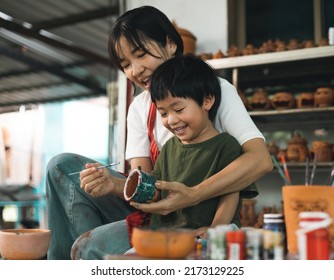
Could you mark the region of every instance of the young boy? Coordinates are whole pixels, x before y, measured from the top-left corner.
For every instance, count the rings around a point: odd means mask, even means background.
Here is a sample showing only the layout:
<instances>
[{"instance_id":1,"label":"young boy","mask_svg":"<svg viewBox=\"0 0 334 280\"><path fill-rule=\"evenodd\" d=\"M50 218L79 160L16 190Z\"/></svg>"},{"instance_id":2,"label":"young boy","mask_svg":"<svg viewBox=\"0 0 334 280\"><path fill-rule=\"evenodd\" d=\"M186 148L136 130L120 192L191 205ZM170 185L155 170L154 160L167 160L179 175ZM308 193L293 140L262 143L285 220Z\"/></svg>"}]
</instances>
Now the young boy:
<instances>
[{"instance_id":1,"label":"young boy","mask_svg":"<svg viewBox=\"0 0 334 280\"><path fill-rule=\"evenodd\" d=\"M217 112L221 99L221 90L218 79L210 66L203 61L193 56L189 55L170 59L158 67L152 76L150 88L151 98L160 114L164 126L176 136L166 142L161 151L154 168L152 174L160 180L180 182L188 186L194 186L218 172L242 154L242 149L236 139L226 133L219 133L214 127L212 122ZM167 215L152 214L151 221L151 227L161 227L178 226L197 229L199 235L204 233L206 228L220 224L234 224L240 227L241 223L239 214L241 209L241 197L254 197L258 194L255 185L251 185L239 194L238 192L232 193L219 197L215 197L193 206L178 210ZM167 197L168 193L162 192L161 197Z\"/></svg>"}]
</instances>

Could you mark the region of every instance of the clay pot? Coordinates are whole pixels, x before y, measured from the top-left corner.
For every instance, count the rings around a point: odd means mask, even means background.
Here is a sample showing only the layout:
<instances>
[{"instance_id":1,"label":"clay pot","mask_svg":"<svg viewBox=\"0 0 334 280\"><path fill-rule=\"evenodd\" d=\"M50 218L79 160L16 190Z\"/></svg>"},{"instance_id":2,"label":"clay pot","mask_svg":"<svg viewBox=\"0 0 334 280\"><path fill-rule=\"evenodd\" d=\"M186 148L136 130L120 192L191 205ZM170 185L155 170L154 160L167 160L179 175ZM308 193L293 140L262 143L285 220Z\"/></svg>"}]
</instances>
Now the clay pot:
<instances>
[{"instance_id":1,"label":"clay pot","mask_svg":"<svg viewBox=\"0 0 334 280\"><path fill-rule=\"evenodd\" d=\"M125 200L129 201L133 201L141 203L151 202L152 201L156 201L160 199L160 194L159 190L155 186L156 178L138 168L133 170L129 175L125 183L124 190L124 196Z\"/></svg>"},{"instance_id":2,"label":"clay pot","mask_svg":"<svg viewBox=\"0 0 334 280\"><path fill-rule=\"evenodd\" d=\"M186 257L194 250L195 246L195 234L193 230L181 229L163 229L155 230L140 228L134 228L132 235L132 243L138 254L143 257L153 258L174 259L182 259Z\"/></svg>"},{"instance_id":3,"label":"clay pot","mask_svg":"<svg viewBox=\"0 0 334 280\"><path fill-rule=\"evenodd\" d=\"M200 56L201 59L204 60L208 60L213 59L213 57L212 53L201 53Z\"/></svg>"},{"instance_id":4,"label":"clay pot","mask_svg":"<svg viewBox=\"0 0 334 280\"><path fill-rule=\"evenodd\" d=\"M309 150L308 148L306 139L301 136L300 133L296 132L292 138L288 143L288 146L286 152L287 161L294 162L305 162L306 158L309 154Z\"/></svg>"},{"instance_id":5,"label":"clay pot","mask_svg":"<svg viewBox=\"0 0 334 280\"><path fill-rule=\"evenodd\" d=\"M321 38L319 41L318 46L328 46L329 45L329 41L328 38Z\"/></svg>"},{"instance_id":6,"label":"clay pot","mask_svg":"<svg viewBox=\"0 0 334 280\"><path fill-rule=\"evenodd\" d=\"M300 44L298 39L290 39L288 44L287 47L288 50L293 50L300 49Z\"/></svg>"},{"instance_id":7,"label":"clay pot","mask_svg":"<svg viewBox=\"0 0 334 280\"><path fill-rule=\"evenodd\" d=\"M318 88L315 92L314 99L315 97L315 107L327 107L332 105L333 103L334 97L334 93L332 88L328 87L320 87L322 88Z\"/></svg>"},{"instance_id":8,"label":"clay pot","mask_svg":"<svg viewBox=\"0 0 334 280\"><path fill-rule=\"evenodd\" d=\"M243 49L242 54L245 55L250 55L257 54L257 51L255 47L251 44L247 44L245 48Z\"/></svg>"},{"instance_id":9,"label":"clay pot","mask_svg":"<svg viewBox=\"0 0 334 280\"><path fill-rule=\"evenodd\" d=\"M214 59L225 58L226 57L224 53L219 49L217 52L217 53L214 54L212 58Z\"/></svg>"},{"instance_id":10,"label":"clay pot","mask_svg":"<svg viewBox=\"0 0 334 280\"><path fill-rule=\"evenodd\" d=\"M277 159L278 159L278 155L280 150L278 146L276 145L275 141L271 141L273 142L270 142L267 146L269 153Z\"/></svg>"},{"instance_id":11,"label":"clay pot","mask_svg":"<svg viewBox=\"0 0 334 280\"><path fill-rule=\"evenodd\" d=\"M196 43L197 39L194 35L194 34L189 31L186 29L185 29L178 27L175 21L173 21L173 24L177 30L181 37L184 45L184 54L191 53L191 54L195 54L196 47Z\"/></svg>"},{"instance_id":12,"label":"clay pot","mask_svg":"<svg viewBox=\"0 0 334 280\"><path fill-rule=\"evenodd\" d=\"M34 260L41 259L46 256L49 246L51 238L51 231L46 229L5 229L0 231L0 248L1 256L6 259L17 260Z\"/></svg>"},{"instance_id":13,"label":"clay pot","mask_svg":"<svg viewBox=\"0 0 334 280\"><path fill-rule=\"evenodd\" d=\"M227 56L229 57L233 57L240 56L240 53L239 48L234 45L231 45L228 50L227 52Z\"/></svg>"},{"instance_id":14,"label":"clay pot","mask_svg":"<svg viewBox=\"0 0 334 280\"><path fill-rule=\"evenodd\" d=\"M297 107L300 108L313 108L314 106L314 93L308 92L306 93L301 93L297 98Z\"/></svg>"},{"instance_id":15,"label":"clay pot","mask_svg":"<svg viewBox=\"0 0 334 280\"><path fill-rule=\"evenodd\" d=\"M315 45L313 41L311 40L304 40L302 44L303 48L311 48L315 47Z\"/></svg>"},{"instance_id":16,"label":"clay pot","mask_svg":"<svg viewBox=\"0 0 334 280\"><path fill-rule=\"evenodd\" d=\"M291 93L287 92L277 92L272 98L271 100L272 106L275 109L291 109L295 107L296 106L296 102L295 98Z\"/></svg>"},{"instance_id":17,"label":"clay pot","mask_svg":"<svg viewBox=\"0 0 334 280\"><path fill-rule=\"evenodd\" d=\"M329 143L325 141L313 141L312 149L312 153L317 155L317 161L320 162L331 162L333 159L333 144Z\"/></svg>"},{"instance_id":18,"label":"clay pot","mask_svg":"<svg viewBox=\"0 0 334 280\"><path fill-rule=\"evenodd\" d=\"M270 99L268 97L267 92L262 89L259 89L254 93L249 102L252 110L268 110L272 108Z\"/></svg>"}]
</instances>

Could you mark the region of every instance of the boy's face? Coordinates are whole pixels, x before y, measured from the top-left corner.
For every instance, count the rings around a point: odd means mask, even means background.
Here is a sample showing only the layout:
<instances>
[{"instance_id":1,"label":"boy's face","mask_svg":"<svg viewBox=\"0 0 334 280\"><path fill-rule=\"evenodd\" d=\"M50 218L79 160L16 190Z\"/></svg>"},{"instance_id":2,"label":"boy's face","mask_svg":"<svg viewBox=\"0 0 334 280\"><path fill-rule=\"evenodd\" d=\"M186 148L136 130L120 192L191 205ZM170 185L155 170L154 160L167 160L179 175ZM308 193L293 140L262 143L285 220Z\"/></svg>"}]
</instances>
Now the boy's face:
<instances>
[{"instance_id":1,"label":"boy's face","mask_svg":"<svg viewBox=\"0 0 334 280\"><path fill-rule=\"evenodd\" d=\"M213 137L213 133L216 133L208 116L209 111L214 102L214 97L207 97L201 107L193 99L173 97L169 94L166 99L156 102L157 109L161 116L163 125L175 135L184 144L193 144L202 142Z\"/></svg>"}]
</instances>

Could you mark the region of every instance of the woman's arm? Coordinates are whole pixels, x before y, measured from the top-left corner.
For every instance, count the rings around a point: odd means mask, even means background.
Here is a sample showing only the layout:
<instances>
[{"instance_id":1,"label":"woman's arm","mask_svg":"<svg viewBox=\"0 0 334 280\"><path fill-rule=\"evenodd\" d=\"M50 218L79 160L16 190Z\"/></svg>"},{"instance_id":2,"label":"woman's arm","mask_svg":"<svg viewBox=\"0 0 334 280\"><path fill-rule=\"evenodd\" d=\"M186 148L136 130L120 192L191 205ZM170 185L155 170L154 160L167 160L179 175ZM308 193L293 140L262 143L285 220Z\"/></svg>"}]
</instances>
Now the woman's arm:
<instances>
[{"instance_id":1,"label":"woman's arm","mask_svg":"<svg viewBox=\"0 0 334 280\"><path fill-rule=\"evenodd\" d=\"M242 145L244 153L222 170L199 184L191 188L188 187L183 184L175 182L158 182L157 188L162 189L169 190L170 194L167 198L154 203L146 204L133 204L131 205L143 211L165 215L175 210L195 205L205 200L218 196L233 192L238 192L257 180L267 173L272 170L273 167L270 155L264 141L264 140L258 138L247 141Z\"/></svg>"}]
</instances>

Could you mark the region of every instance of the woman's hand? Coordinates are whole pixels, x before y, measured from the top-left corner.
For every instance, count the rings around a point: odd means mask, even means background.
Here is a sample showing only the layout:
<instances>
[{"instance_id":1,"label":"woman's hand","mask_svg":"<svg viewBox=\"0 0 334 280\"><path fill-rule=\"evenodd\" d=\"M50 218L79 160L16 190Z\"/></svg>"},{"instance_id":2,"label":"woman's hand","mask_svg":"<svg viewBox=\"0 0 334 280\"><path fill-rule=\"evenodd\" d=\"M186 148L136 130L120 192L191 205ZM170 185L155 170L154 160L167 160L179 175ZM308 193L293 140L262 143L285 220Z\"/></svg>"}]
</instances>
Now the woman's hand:
<instances>
[{"instance_id":1,"label":"woman's hand","mask_svg":"<svg viewBox=\"0 0 334 280\"><path fill-rule=\"evenodd\" d=\"M156 202L147 203L143 203L131 202L130 204L134 207L145 212L161 214L162 215L166 215L176 210L192 206L197 204L196 188L192 187L188 187L181 183L175 182L157 181L155 185L159 190L166 190L170 192L167 197L160 200Z\"/></svg>"},{"instance_id":2,"label":"woman's hand","mask_svg":"<svg viewBox=\"0 0 334 280\"><path fill-rule=\"evenodd\" d=\"M96 169L102 164L97 163L89 163L85 165L86 169L80 172L80 180L81 182L80 187L86 192L95 197L103 196L113 192L115 188L115 185L112 179L113 178L109 172L107 168Z\"/></svg>"},{"instance_id":3,"label":"woman's hand","mask_svg":"<svg viewBox=\"0 0 334 280\"><path fill-rule=\"evenodd\" d=\"M195 235L198 236L203 239L208 239L208 235L207 232L209 228L210 227L202 227L195 230Z\"/></svg>"}]
</instances>

